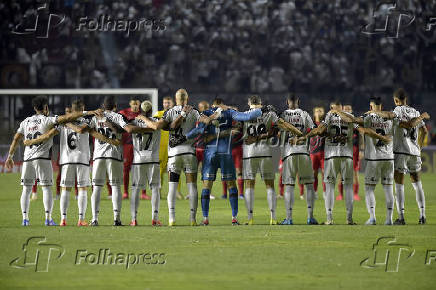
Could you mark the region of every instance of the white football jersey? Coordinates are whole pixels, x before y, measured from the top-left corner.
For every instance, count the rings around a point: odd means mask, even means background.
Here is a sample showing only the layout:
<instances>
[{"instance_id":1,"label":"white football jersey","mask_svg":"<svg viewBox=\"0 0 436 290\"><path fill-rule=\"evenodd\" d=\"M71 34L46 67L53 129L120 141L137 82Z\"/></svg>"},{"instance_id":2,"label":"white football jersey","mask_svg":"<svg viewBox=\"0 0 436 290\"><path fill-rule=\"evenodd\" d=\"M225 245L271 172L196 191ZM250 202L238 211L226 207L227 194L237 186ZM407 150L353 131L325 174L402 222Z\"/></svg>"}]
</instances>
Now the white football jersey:
<instances>
[{"instance_id":1,"label":"white football jersey","mask_svg":"<svg viewBox=\"0 0 436 290\"><path fill-rule=\"evenodd\" d=\"M169 131L169 138L179 138L185 136L191 130L196 127L196 124L200 117L198 110L194 109L189 112L189 114L184 119L181 124L180 127ZM195 148L193 147L194 139L188 139L182 143L174 147L168 146L168 157L172 157L178 155L188 153L195 153ZM163 118L167 123L171 123L177 119L181 112L183 107L179 105L180 106L175 106L164 113Z\"/></svg>"},{"instance_id":2,"label":"white football jersey","mask_svg":"<svg viewBox=\"0 0 436 290\"><path fill-rule=\"evenodd\" d=\"M30 140L35 139L47 132L57 124L57 116L48 117L44 115L39 114L35 114L21 122L17 133L24 135L25 140ZM53 144L53 138L51 138L46 141L42 143L37 144L30 146L25 146L24 155L24 161L28 161L36 159L51 159L50 150Z\"/></svg>"},{"instance_id":3,"label":"white football jersey","mask_svg":"<svg viewBox=\"0 0 436 290\"><path fill-rule=\"evenodd\" d=\"M133 146L134 157L133 158L133 164L159 163L159 154L160 142L161 130L155 130L154 132L144 133L136 133L132 134ZM132 122L133 125L146 128L146 123L139 119L134 119ZM157 119L154 118L149 118L156 123Z\"/></svg>"},{"instance_id":4,"label":"white football jersey","mask_svg":"<svg viewBox=\"0 0 436 290\"><path fill-rule=\"evenodd\" d=\"M89 133L87 132L80 134L77 133L70 128L64 125L58 126L58 130L60 134L60 152L59 163L60 165L71 164L76 164L89 165L90 157L89 137ZM83 126L84 123L89 127L90 119L80 118L77 121L73 122L74 125L79 126Z\"/></svg>"},{"instance_id":5,"label":"white football jersey","mask_svg":"<svg viewBox=\"0 0 436 290\"><path fill-rule=\"evenodd\" d=\"M328 113L323 123L327 126L326 136L325 143L325 160L334 157L346 157L353 158L353 129L358 127L352 123L348 123L342 120L340 116L336 114Z\"/></svg>"},{"instance_id":6,"label":"white football jersey","mask_svg":"<svg viewBox=\"0 0 436 290\"><path fill-rule=\"evenodd\" d=\"M243 136L251 136L255 137L262 134L267 133L271 128L278 120L278 116L275 112L269 111L271 112L266 112L256 119L250 121L244 122L243 129ZM260 157L272 157L271 148L271 139L266 140L262 140L258 142L250 144L243 144L243 158Z\"/></svg>"},{"instance_id":7,"label":"white football jersey","mask_svg":"<svg viewBox=\"0 0 436 290\"><path fill-rule=\"evenodd\" d=\"M365 142L365 159L368 160L375 161L392 160L394 159L393 150L393 142L386 144L380 140L371 137L366 134L364 138ZM377 133L384 136L393 136L395 127L398 123L398 119L391 120L385 119L377 115L372 113L364 116L363 119L365 128L369 128L373 130Z\"/></svg>"},{"instance_id":8,"label":"white football jersey","mask_svg":"<svg viewBox=\"0 0 436 290\"><path fill-rule=\"evenodd\" d=\"M286 110L281 114L281 118L287 122L291 124L298 129L304 134L315 127L311 117L307 112L302 110L298 108L299 109L290 109ZM281 131L284 136L285 148L283 153L283 157L289 156L293 154L309 154L309 142L308 138L304 143L302 143L295 145L291 145L288 139L294 136L291 132L285 131Z\"/></svg>"},{"instance_id":9,"label":"white football jersey","mask_svg":"<svg viewBox=\"0 0 436 290\"><path fill-rule=\"evenodd\" d=\"M419 128L423 127L426 123L422 122L418 126L409 129L405 129L398 126L396 128L394 136L394 153L400 153L408 155L420 156L421 152L420 148L418 144L418 134ZM407 122L416 117L420 117L420 112L411 107L407 106L398 106L393 110L400 122Z\"/></svg>"},{"instance_id":10,"label":"white football jersey","mask_svg":"<svg viewBox=\"0 0 436 290\"><path fill-rule=\"evenodd\" d=\"M127 124L124 119L122 115L111 111L105 111L103 117L99 117L95 116L91 119L90 127L95 129L96 131L109 138L114 139L121 139L122 135L122 130ZM112 159L120 161L123 161L123 150L121 145L117 146L112 145L96 139L94 143L94 147L93 160L100 159Z\"/></svg>"}]
</instances>

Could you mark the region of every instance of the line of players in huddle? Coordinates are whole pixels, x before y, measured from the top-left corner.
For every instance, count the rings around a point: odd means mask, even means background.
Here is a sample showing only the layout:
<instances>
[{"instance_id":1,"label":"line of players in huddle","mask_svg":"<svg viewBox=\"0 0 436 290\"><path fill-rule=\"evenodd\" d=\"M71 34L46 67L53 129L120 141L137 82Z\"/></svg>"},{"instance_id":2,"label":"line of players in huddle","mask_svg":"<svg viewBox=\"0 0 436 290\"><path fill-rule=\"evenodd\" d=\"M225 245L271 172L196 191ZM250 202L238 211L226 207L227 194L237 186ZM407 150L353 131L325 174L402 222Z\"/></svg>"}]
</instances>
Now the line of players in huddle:
<instances>
[{"instance_id":1,"label":"line of players in huddle","mask_svg":"<svg viewBox=\"0 0 436 290\"><path fill-rule=\"evenodd\" d=\"M407 104L408 98L404 89L395 90L393 98L396 106L393 112L383 111L381 98L371 97L369 101L370 110L361 117L356 117L344 110L339 102L333 102L323 121L315 125L308 113L299 108L300 98L294 95L286 97L288 108L279 115L271 105L263 105L260 97L255 95L248 98L249 111L241 112L224 104L223 100L216 98L211 108L200 112L188 104L188 93L182 88L175 93L176 105L165 112L160 119L151 117L151 103L145 100L141 105L141 114L129 122L121 115L116 112L116 99L111 96L106 97L101 109L86 112L82 100L72 102L72 113L60 116L49 116L48 98L41 96L35 97L32 102L36 114L22 121L13 139L5 165L9 169L13 167L13 157L17 147L22 140L25 147L21 178L23 188L20 202L23 216L22 226L29 226L29 209L32 186L36 179L42 187L46 226L56 225L52 218L53 198L51 190L53 174L50 152L54 135L60 134L61 196L60 201L61 225L66 225L70 189L77 183L79 218L77 226L88 225L85 219L87 204L87 188L92 185L91 205L92 209L91 226L98 226L101 192L107 178L112 188L112 200L115 227L122 225L120 218L122 201L121 186L123 179L123 150L120 144L123 131L132 134L134 152L131 176L131 225L136 226L140 190L149 185L151 189L152 225L160 227L159 210L161 180L159 151L162 131L169 131L168 158L169 189L168 194L169 226L176 225L175 214L177 190L181 172L185 172L190 204L190 225L197 225L197 213L198 201L197 178L198 162L194 145L203 142L201 207L203 216L202 225L209 225L209 205L212 186L220 167L222 181L226 184L231 209L233 225L238 225L238 191L235 165L231 152L234 144L242 140L242 177L245 182L244 198L247 211L247 225L253 225L254 195L255 180L258 172L265 183L271 225L278 224L276 213L277 198L274 188L275 171L272 159L272 148L279 145L282 149L282 182L285 186L284 195L286 217L280 224L293 225L294 188L297 181L307 187L307 225L319 224L313 215L315 198L314 177L309 149L310 139L320 136L324 145L324 168L326 224L333 225L334 189L339 175L345 191L346 213L347 224L354 225L353 216L353 135L356 130L364 136L364 153L367 163L365 173L365 192L367 208L370 216L366 224L376 225L374 189L380 181L386 196L386 225L404 225L404 175L410 173L420 213L419 224L425 224L425 198L419 173L421 169L420 149L427 132L424 121L431 117L426 113L421 114ZM95 137L91 181L89 136ZM394 204L393 184L395 180L398 219L392 220Z\"/></svg>"}]
</instances>

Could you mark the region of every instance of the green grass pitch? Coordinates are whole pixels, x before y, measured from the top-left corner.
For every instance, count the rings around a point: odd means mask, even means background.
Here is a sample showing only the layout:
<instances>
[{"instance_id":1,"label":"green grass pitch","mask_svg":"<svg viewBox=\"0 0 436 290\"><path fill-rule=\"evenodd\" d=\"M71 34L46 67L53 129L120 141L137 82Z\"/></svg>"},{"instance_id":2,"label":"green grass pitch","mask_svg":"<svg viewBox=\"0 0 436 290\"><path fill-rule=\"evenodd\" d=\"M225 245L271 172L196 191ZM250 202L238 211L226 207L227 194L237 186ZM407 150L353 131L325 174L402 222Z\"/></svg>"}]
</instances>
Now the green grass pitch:
<instances>
[{"instance_id":1,"label":"green grass pitch","mask_svg":"<svg viewBox=\"0 0 436 290\"><path fill-rule=\"evenodd\" d=\"M0 289L30 288L41 289L166 289L170 288L187 289L286 289L434 289L436 280L436 175L423 175L423 183L426 194L428 225L418 226L418 211L413 190L408 179L406 183L406 226L362 226L368 217L365 206L362 179L360 193L363 201L355 202L354 216L358 226L345 226L345 214L344 201L335 202L334 218L336 226L306 226L306 203L297 197L294 208L294 226L270 226L264 184L258 180L255 196L255 226L231 226L231 212L228 200L211 200L210 227L189 227L189 201L177 200L177 227L166 227L168 219L166 200L161 200L161 220L165 226L160 228L151 228L151 206L149 201L141 201L137 227L112 227L112 205L104 191L101 205L100 226L96 228L75 226L77 218L77 203L71 196L68 227L43 227L43 214L42 193L30 206L30 227L22 228L19 198L21 193L18 174L0 174L0 227L1 231ZM376 188L378 223L383 224L385 217L384 195L380 185ZM101 249L108 249L113 254L120 254L116 264L103 263L96 257ZM320 191L320 197L315 204L315 217L321 222L325 220L324 202ZM23 245L30 237L45 237L46 241L35 249L29 247L23 252ZM373 245L381 237L392 237L396 239L396 243L373 249ZM130 202L124 200L122 218L123 224L128 224L130 219ZM245 221L246 212L244 201L239 201L241 224ZM283 200L278 200L278 218L282 219L285 215ZM59 223L59 201L54 202L54 220ZM360 263L366 258L373 259L376 253L378 265ZM219 197L221 192L221 185L216 183L212 192ZM53 244L55 247L48 256L43 244ZM20 257L21 268L10 262ZM38 269L32 264L38 255ZM127 268L125 261L128 255L131 262ZM167 184L163 185L163 194L167 194ZM90 200L86 217L90 219ZM388 268L383 264L388 253ZM201 221L201 206L197 219ZM58 257L60 250L64 252L62 257ZM26 255L26 263L21 259ZM42 272L48 264L47 272ZM162 254L156 257L151 254Z\"/></svg>"}]
</instances>

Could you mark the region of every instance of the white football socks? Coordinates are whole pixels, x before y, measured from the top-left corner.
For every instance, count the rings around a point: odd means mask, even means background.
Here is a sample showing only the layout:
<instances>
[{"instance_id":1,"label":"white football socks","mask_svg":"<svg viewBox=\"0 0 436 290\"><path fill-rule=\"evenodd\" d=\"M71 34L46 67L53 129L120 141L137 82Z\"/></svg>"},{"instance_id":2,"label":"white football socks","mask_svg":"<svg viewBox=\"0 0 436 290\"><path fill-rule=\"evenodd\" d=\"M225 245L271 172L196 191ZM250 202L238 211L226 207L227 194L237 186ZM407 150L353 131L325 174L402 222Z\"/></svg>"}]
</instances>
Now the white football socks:
<instances>
[{"instance_id":1,"label":"white football socks","mask_svg":"<svg viewBox=\"0 0 436 290\"><path fill-rule=\"evenodd\" d=\"M194 221L196 221L196 216L198 205L198 195L197 184L196 182L194 183L187 183L188 192L190 196L189 198L190 208L190 218L191 222Z\"/></svg>"},{"instance_id":2,"label":"white football socks","mask_svg":"<svg viewBox=\"0 0 436 290\"><path fill-rule=\"evenodd\" d=\"M130 204L131 218L132 220L136 220L137 218L137 214L139 203L139 198L140 188L136 187L132 187L131 191Z\"/></svg>"},{"instance_id":3,"label":"white football socks","mask_svg":"<svg viewBox=\"0 0 436 290\"><path fill-rule=\"evenodd\" d=\"M333 218L334 198L335 200L334 194L335 184L333 183L326 183L326 187L325 206L327 218L328 221L331 221Z\"/></svg>"},{"instance_id":4,"label":"white football socks","mask_svg":"<svg viewBox=\"0 0 436 290\"><path fill-rule=\"evenodd\" d=\"M117 186L112 186L112 200L114 216L114 220L120 221L122 202L122 198L121 189L119 185L115 185Z\"/></svg>"},{"instance_id":5,"label":"white football socks","mask_svg":"<svg viewBox=\"0 0 436 290\"><path fill-rule=\"evenodd\" d=\"M371 220L375 220L376 219L375 214L375 209L376 203L374 191L375 190L375 186L371 185L366 185L365 188L365 199L368 212Z\"/></svg>"},{"instance_id":6,"label":"white football socks","mask_svg":"<svg viewBox=\"0 0 436 290\"><path fill-rule=\"evenodd\" d=\"M400 219L404 219L404 201L405 197L404 190L404 185L402 184L395 184L396 198L396 202L397 210Z\"/></svg>"},{"instance_id":7,"label":"white football socks","mask_svg":"<svg viewBox=\"0 0 436 290\"><path fill-rule=\"evenodd\" d=\"M51 220L52 220L53 199L52 193L51 186L42 186L43 197L43 201L45 212L46 219Z\"/></svg>"},{"instance_id":8,"label":"white football socks","mask_svg":"<svg viewBox=\"0 0 436 290\"><path fill-rule=\"evenodd\" d=\"M420 217L425 217L425 197L424 192L422 187L422 183L423 182L419 181L415 183L412 183L413 188L414 187L416 194L416 199L418 206L420 214Z\"/></svg>"},{"instance_id":9,"label":"white football socks","mask_svg":"<svg viewBox=\"0 0 436 290\"><path fill-rule=\"evenodd\" d=\"M158 185L151 185L152 195L151 199L152 211L152 220L156 220L155 221L159 220L159 215L160 197L160 186Z\"/></svg>"},{"instance_id":10,"label":"white football socks","mask_svg":"<svg viewBox=\"0 0 436 290\"><path fill-rule=\"evenodd\" d=\"M313 184L306 184L306 194L307 206L307 210L308 218L313 218L313 214L315 197L315 193L314 189Z\"/></svg>"},{"instance_id":11,"label":"white football socks","mask_svg":"<svg viewBox=\"0 0 436 290\"><path fill-rule=\"evenodd\" d=\"M394 205L393 185L383 185L384 193L385 191L386 208L387 212L386 213L386 223L391 224L392 224L393 209Z\"/></svg>"},{"instance_id":12,"label":"white football socks","mask_svg":"<svg viewBox=\"0 0 436 290\"><path fill-rule=\"evenodd\" d=\"M87 208L87 190L86 188L84 189L79 189L78 192L78 196L77 200L78 204L79 220L85 220L85 216Z\"/></svg>"},{"instance_id":13,"label":"white football socks","mask_svg":"<svg viewBox=\"0 0 436 290\"><path fill-rule=\"evenodd\" d=\"M246 187L245 191L245 195L244 197L247 210L247 219L250 220L253 218L254 199L254 190L255 189Z\"/></svg>"},{"instance_id":14,"label":"white football socks","mask_svg":"<svg viewBox=\"0 0 436 290\"><path fill-rule=\"evenodd\" d=\"M276 220L276 209L277 203L276 194L274 188L267 188L267 199L270 211L271 219Z\"/></svg>"},{"instance_id":15,"label":"white football socks","mask_svg":"<svg viewBox=\"0 0 436 290\"><path fill-rule=\"evenodd\" d=\"M100 203L100 199L102 188L102 186L93 186L93 192L91 196L91 201L92 215L92 219L93 221L97 221L98 219Z\"/></svg>"},{"instance_id":16,"label":"white football socks","mask_svg":"<svg viewBox=\"0 0 436 290\"><path fill-rule=\"evenodd\" d=\"M169 182L169 189L167 198L169 214L169 221L170 223L175 221L175 210L176 194L177 190L178 182Z\"/></svg>"},{"instance_id":17,"label":"white football socks","mask_svg":"<svg viewBox=\"0 0 436 290\"><path fill-rule=\"evenodd\" d=\"M24 184L22 191L22 193L20 201L23 219L24 219L28 220L29 218L30 198L32 190L32 186L25 186Z\"/></svg>"},{"instance_id":18,"label":"white football socks","mask_svg":"<svg viewBox=\"0 0 436 290\"><path fill-rule=\"evenodd\" d=\"M70 191L66 190L67 189L63 189L61 190L60 201L60 207L61 219L66 219L67 215L68 206L69 206Z\"/></svg>"},{"instance_id":19,"label":"white football socks","mask_svg":"<svg viewBox=\"0 0 436 290\"><path fill-rule=\"evenodd\" d=\"M295 185L285 185L284 197L284 201L286 212L286 219L292 219L292 212L295 199L294 195L294 191Z\"/></svg>"}]
</instances>

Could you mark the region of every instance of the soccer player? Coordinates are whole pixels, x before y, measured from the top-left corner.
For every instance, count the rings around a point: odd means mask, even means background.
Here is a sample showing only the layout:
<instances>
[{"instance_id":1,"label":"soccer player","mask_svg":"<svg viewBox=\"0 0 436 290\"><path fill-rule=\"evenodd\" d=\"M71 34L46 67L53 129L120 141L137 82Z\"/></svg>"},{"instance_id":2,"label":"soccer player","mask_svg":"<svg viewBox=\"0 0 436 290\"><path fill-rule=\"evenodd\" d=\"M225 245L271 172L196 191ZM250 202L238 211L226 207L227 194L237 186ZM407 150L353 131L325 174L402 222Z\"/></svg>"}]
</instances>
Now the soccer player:
<instances>
[{"instance_id":1,"label":"soccer player","mask_svg":"<svg viewBox=\"0 0 436 290\"><path fill-rule=\"evenodd\" d=\"M421 165L422 165L421 156L421 149L425 138L428 132L423 121L431 118L428 113L421 114L416 110L408 105L408 96L404 89L400 88L395 91L393 95L394 102L396 106L393 112L375 112L384 118L398 118L400 123L395 130L394 139L394 165L395 169L394 174L396 197L396 202L398 214L398 218L394 221L394 225L405 225L404 210L404 176L409 172L411 181L416 193L416 199L420 213L419 224L426 224L425 205L425 196L420 177Z\"/></svg>"},{"instance_id":2,"label":"soccer player","mask_svg":"<svg viewBox=\"0 0 436 290\"><path fill-rule=\"evenodd\" d=\"M161 138L159 152L160 171L160 175L161 185L163 182L163 175L167 172L168 154L169 132L166 130L161 130ZM162 107L163 105L163 110L156 112L153 117L158 119L158 120L162 119L165 112L170 109L174 106L174 101L172 97L168 96L163 98ZM182 199L183 197L180 192L181 183L179 183L178 186L176 195L178 199Z\"/></svg>"},{"instance_id":3,"label":"soccer player","mask_svg":"<svg viewBox=\"0 0 436 290\"><path fill-rule=\"evenodd\" d=\"M317 220L313 217L313 212L315 196L314 188L313 184L314 180L313 172L311 165L309 150L309 141L307 138L302 142L295 142L295 137L299 137L303 133L307 133L315 127L313 122L309 114L299 108L300 98L294 94L287 96L287 101L288 109L281 114L281 118L292 125L299 130L299 134L283 132L285 146L282 159L283 161L283 176L282 181L285 186L284 200L286 211L286 218L282 221L281 225L293 225L292 215L294 200L294 190L298 173L299 183L306 185L307 197L306 195L308 216L307 224L312 225L318 224Z\"/></svg>"},{"instance_id":4,"label":"soccer player","mask_svg":"<svg viewBox=\"0 0 436 290\"><path fill-rule=\"evenodd\" d=\"M324 176L324 159L325 137L317 135L310 139L310 156L312 163L312 167L314 175L314 183L315 199L317 195L318 185L318 174L320 170L322 178L321 180L323 189L323 196L325 196L325 192L326 190L324 180L323 182ZM315 107L313 110L313 119L316 127L320 126L321 122L323 121L325 116L325 112L324 107Z\"/></svg>"},{"instance_id":5,"label":"soccer player","mask_svg":"<svg viewBox=\"0 0 436 290\"><path fill-rule=\"evenodd\" d=\"M152 226L161 226L159 219L160 187L159 162L159 151L161 135L161 130L156 130L156 126L149 128L141 118L136 118L133 122L134 125L148 129L148 131L140 133L136 133L132 135L133 139L134 152L132 172L132 185L131 208L131 212L132 220L130 224L132 226L137 226L137 212L139 204L139 191L145 188L146 184L148 183L151 189L152 195L151 199L152 209ZM152 105L150 101L145 101L140 104L142 113L156 123L157 119L151 118L152 109Z\"/></svg>"},{"instance_id":6,"label":"soccer player","mask_svg":"<svg viewBox=\"0 0 436 290\"><path fill-rule=\"evenodd\" d=\"M92 219L91 226L98 226L98 219L101 193L102 187L105 183L107 177L112 188L112 200L114 216L114 226L123 226L120 219L121 213L122 197L121 192L122 172L123 152L120 145L116 146L99 140L94 143L92 178L93 192L91 197ZM94 129L103 135L111 139L121 139L122 128L129 133L137 133L145 131L145 129L127 123L121 114L116 113L116 101L114 96L108 96L104 98L103 107L104 111L102 116L94 116L90 123L90 127Z\"/></svg>"},{"instance_id":7,"label":"soccer player","mask_svg":"<svg viewBox=\"0 0 436 290\"><path fill-rule=\"evenodd\" d=\"M170 130L169 137L168 161L169 181L169 190L167 199L169 212L169 226L176 226L175 215L175 204L177 187L179 183L181 171L185 171L187 185L189 194L190 208L190 222L191 226L197 226L196 215L198 204L197 177L197 160L195 154L195 149L193 146L193 140L187 140L186 135L189 131L195 127L200 118L199 110L193 109L188 103L189 97L186 89L179 89L176 93L175 97L176 101L176 106L166 111L163 116L158 122L154 122L145 117L141 116L148 127L153 127L152 123L156 123L156 130L165 128Z\"/></svg>"},{"instance_id":8,"label":"soccer player","mask_svg":"<svg viewBox=\"0 0 436 290\"><path fill-rule=\"evenodd\" d=\"M124 161L123 166L123 180L124 190L123 199L128 199L129 195L128 193L129 185L129 176L133 159L133 149L132 138L131 134L127 133L128 132L123 132L122 136L123 152ZM129 105L131 107L119 111L119 114L123 115L128 122L132 122L140 113L140 108L141 102L138 96L134 96L130 98ZM145 188L141 195L141 199L151 199L146 193Z\"/></svg>"},{"instance_id":9,"label":"soccer player","mask_svg":"<svg viewBox=\"0 0 436 290\"><path fill-rule=\"evenodd\" d=\"M275 129L275 125L280 128L301 135L301 132L291 125L287 123L276 114L270 106L263 106L260 96L253 95L249 97L248 102L250 109L258 109L262 108L263 112L261 116L251 121L244 122L243 129L244 134L243 157L243 175L246 185L244 197L248 215L247 225L253 225L253 219L254 195L255 180L257 172L260 172L261 177L264 181L267 189L267 198L270 211L270 225L277 225L276 214L276 196L274 188L274 168L272 162L272 154L270 141Z\"/></svg>"},{"instance_id":10,"label":"soccer player","mask_svg":"<svg viewBox=\"0 0 436 290\"><path fill-rule=\"evenodd\" d=\"M213 124L206 126L205 122L200 124L196 128L187 133L187 138L193 138L200 134L208 134L215 135L217 140L205 141L206 145L204 153L204 162L202 172L203 187L201 197L201 201L203 216L203 225L209 225L209 210L210 192L216 177L217 169L221 168L221 179L226 183L229 190L229 199L232 210L232 225L240 225L237 219L238 211L238 190L236 184L236 171L232 156L232 134L229 136L220 133L232 128L233 121L248 121L261 116L262 112L260 109L240 113L225 106L222 99L217 98L214 101L212 109L204 111L203 114L210 117L212 119L216 119Z\"/></svg>"},{"instance_id":11,"label":"soccer player","mask_svg":"<svg viewBox=\"0 0 436 290\"><path fill-rule=\"evenodd\" d=\"M353 186L354 200L359 201L360 199L359 194L358 196L359 188L359 181L360 159L360 151L359 147L360 143L360 135L358 129L354 129L353 132L353 173ZM338 185L339 190L339 194L336 198L336 200L343 200L343 184L341 181ZM348 113L353 114L353 110L351 105L348 104L343 106L343 111Z\"/></svg>"},{"instance_id":12,"label":"soccer player","mask_svg":"<svg viewBox=\"0 0 436 290\"><path fill-rule=\"evenodd\" d=\"M54 140L51 138L42 143L30 146L26 146L24 153L24 159L21 176L21 183L23 187L21 198L21 207L23 218L22 226L29 226L29 205L32 186L37 179L42 188L45 213L45 226L52 226L56 225L52 218L53 198L51 188L53 181L53 173L50 152ZM5 165L8 170L12 169L14 164L13 159L14 154L19 143L22 139L29 140L34 139L50 130L55 125L69 122L84 116L84 112L76 112L66 115L49 117L48 99L44 96L38 96L32 99L32 105L36 114L23 120L10 146L9 153ZM95 111L90 111L85 114L93 114L98 113Z\"/></svg>"},{"instance_id":13,"label":"soccer player","mask_svg":"<svg viewBox=\"0 0 436 290\"><path fill-rule=\"evenodd\" d=\"M333 225L334 190L337 176L339 173L345 188L345 195L347 218L347 225L355 225L352 217L353 211L353 190L352 186L353 182L353 145L352 141L354 124L343 120L341 116L335 112L342 111L342 105L339 101L331 102L330 108L332 111L327 114L325 119L318 128L316 128L306 135L305 138L309 138L313 136L327 134L325 145L325 161L324 181L326 184L326 190L325 205L327 218L326 225ZM344 113L351 117L352 114Z\"/></svg>"},{"instance_id":14,"label":"soccer player","mask_svg":"<svg viewBox=\"0 0 436 290\"><path fill-rule=\"evenodd\" d=\"M36 144L44 142L57 134L60 134L60 148L59 152L60 156L59 163L61 172L60 185L61 189L60 198L60 207L61 219L60 226L66 226L67 211L69 204L69 199L71 188L75 185L77 179L78 195L78 203L79 217L77 226L87 226L85 219L87 204L87 189L90 185L90 172L89 167L90 158L89 137L90 133L96 139L116 145L120 144L119 140L112 140L89 128L89 118L81 118L72 122L60 125L35 139L23 141L25 146L32 146ZM71 105L72 112L84 112L84 103L80 100L76 100Z\"/></svg>"}]
</instances>

